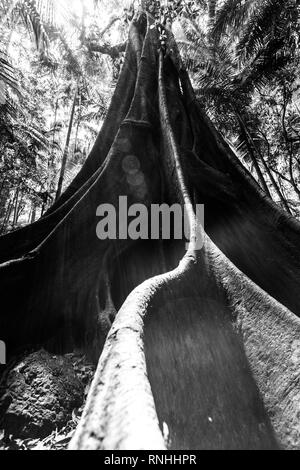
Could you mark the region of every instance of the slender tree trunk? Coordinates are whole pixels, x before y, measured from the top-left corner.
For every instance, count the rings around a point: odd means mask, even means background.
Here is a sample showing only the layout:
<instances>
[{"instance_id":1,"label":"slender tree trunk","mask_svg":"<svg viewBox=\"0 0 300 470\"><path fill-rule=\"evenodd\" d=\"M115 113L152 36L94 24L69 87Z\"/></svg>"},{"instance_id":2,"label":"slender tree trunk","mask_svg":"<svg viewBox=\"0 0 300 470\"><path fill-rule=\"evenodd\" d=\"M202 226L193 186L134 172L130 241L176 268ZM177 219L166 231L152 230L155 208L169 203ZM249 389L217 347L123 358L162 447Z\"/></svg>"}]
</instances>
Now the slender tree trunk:
<instances>
[{"instance_id":1,"label":"slender tree trunk","mask_svg":"<svg viewBox=\"0 0 300 470\"><path fill-rule=\"evenodd\" d=\"M13 203L10 199L7 207L5 216L3 222L1 231L2 233L5 232L10 219L11 212L13 205Z\"/></svg>"},{"instance_id":2,"label":"slender tree trunk","mask_svg":"<svg viewBox=\"0 0 300 470\"><path fill-rule=\"evenodd\" d=\"M32 208L31 219L31 223L34 223L36 219L36 204L34 203L32 203Z\"/></svg>"},{"instance_id":3,"label":"slender tree trunk","mask_svg":"<svg viewBox=\"0 0 300 470\"><path fill-rule=\"evenodd\" d=\"M30 224L31 223L32 215L32 205L29 212L28 220L27 218L27 223Z\"/></svg>"},{"instance_id":4,"label":"slender tree trunk","mask_svg":"<svg viewBox=\"0 0 300 470\"><path fill-rule=\"evenodd\" d=\"M6 199L4 195L3 194L5 189L6 182L6 178L3 178L0 191L0 203L2 208L0 213L0 217L2 217L2 213L3 215L5 213L5 209L7 200L7 196Z\"/></svg>"},{"instance_id":5,"label":"slender tree trunk","mask_svg":"<svg viewBox=\"0 0 300 470\"><path fill-rule=\"evenodd\" d=\"M56 196L56 200L58 200L61 195L64 179L68 156L70 144L71 135L73 127L74 120L75 114L76 104L78 93L78 89L77 87L74 96L73 101L70 118L69 122L67 135L66 142L63 155L61 169Z\"/></svg>"},{"instance_id":6,"label":"slender tree trunk","mask_svg":"<svg viewBox=\"0 0 300 470\"><path fill-rule=\"evenodd\" d=\"M13 227L15 227L17 223L18 219L18 208L19 200L20 186L20 182L16 190L14 198L14 210L13 223Z\"/></svg>"},{"instance_id":7,"label":"slender tree trunk","mask_svg":"<svg viewBox=\"0 0 300 470\"><path fill-rule=\"evenodd\" d=\"M264 157L261 152L257 149L261 158L263 164L276 191L283 205L287 211L288 212L290 212L290 209L284 194L282 191L281 185L277 183L277 182L273 175L274 170L271 168L265 160ZM270 159L271 155L270 143L269 142L267 137L264 132L260 130L260 134L261 134L267 146L267 151L268 159ZM279 172L276 173L280 175L281 176L283 176L278 173Z\"/></svg>"},{"instance_id":8,"label":"slender tree trunk","mask_svg":"<svg viewBox=\"0 0 300 470\"><path fill-rule=\"evenodd\" d=\"M286 126L286 117L288 101L286 94L286 90L284 89L283 93L283 97L284 103L283 101L282 121L282 125L284 137L285 137L286 145L289 157L289 161L288 165L291 183L300 201L300 191L297 184L295 180L293 166L294 161L293 144L289 137L288 132Z\"/></svg>"},{"instance_id":9,"label":"slender tree trunk","mask_svg":"<svg viewBox=\"0 0 300 470\"><path fill-rule=\"evenodd\" d=\"M218 0L209 0L208 4L209 16L210 24L211 28L213 26L216 14L216 12Z\"/></svg>"},{"instance_id":10,"label":"slender tree trunk","mask_svg":"<svg viewBox=\"0 0 300 470\"><path fill-rule=\"evenodd\" d=\"M3 178L0 189L0 198L2 198L2 192L6 182L6 180L7 179Z\"/></svg>"},{"instance_id":11,"label":"slender tree trunk","mask_svg":"<svg viewBox=\"0 0 300 470\"><path fill-rule=\"evenodd\" d=\"M50 195L52 191L53 173L54 168L55 150L54 151L55 143L56 131L57 119L58 107L59 103L59 99L57 98L55 103L54 120L54 125L52 143L52 148L51 155L48 161L48 169L47 167L48 175L48 181L47 188L49 195Z\"/></svg>"},{"instance_id":12,"label":"slender tree trunk","mask_svg":"<svg viewBox=\"0 0 300 470\"><path fill-rule=\"evenodd\" d=\"M240 125L241 131L244 136L245 141L248 149L249 155L251 159L257 174L259 180L262 187L267 195L272 199L269 189L261 170L259 164L255 155L255 147L252 139L240 114L236 111L235 110Z\"/></svg>"},{"instance_id":13,"label":"slender tree trunk","mask_svg":"<svg viewBox=\"0 0 300 470\"><path fill-rule=\"evenodd\" d=\"M24 208L24 194L21 192L20 198L18 206L17 215L17 223L22 214L22 212Z\"/></svg>"},{"instance_id":14,"label":"slender tree trunk","mask_svg":"<svg viewBox=\"0 0 300 470\"><path fill-rule=\"evenodd\" d=\"M270 169L263 156L261 152L257 147L256 149L258 154L267 174L268 174L270 180L274 188L274 189L278 196L280 201L281 201L283 206L287 212L291 214L291 212L289 206L280 189Z\"/></svg>"},{"instance_id":15,"label":"slender tree trunk","mask_svg":"<svg viewBox=\"0 0 300 470\"><path fill-rule=\"evenodd\" d=\"M274 189L283 205L283 206L288 213L291 214L291 212L288 204L286 200L281 192L277 183L272 173L261 152L254 143L252 138L249 133L248 131L247 134L251 140L251 146L259 157L260 160L274 188Z\"/></svg>"},{"instance_id":16,"label":"slender tree trunk","mask_svg":"<svg viewBox=\"0 0 300 470\"><path fill-rule=\"evenodd\" d=\"M80 125L81 123L82 105L82 96L80 92L79 91L79 96L78 113L76 129L75 141L74 146L74 150L76 151L78 139Z\"/></svg>"}]
</instances>

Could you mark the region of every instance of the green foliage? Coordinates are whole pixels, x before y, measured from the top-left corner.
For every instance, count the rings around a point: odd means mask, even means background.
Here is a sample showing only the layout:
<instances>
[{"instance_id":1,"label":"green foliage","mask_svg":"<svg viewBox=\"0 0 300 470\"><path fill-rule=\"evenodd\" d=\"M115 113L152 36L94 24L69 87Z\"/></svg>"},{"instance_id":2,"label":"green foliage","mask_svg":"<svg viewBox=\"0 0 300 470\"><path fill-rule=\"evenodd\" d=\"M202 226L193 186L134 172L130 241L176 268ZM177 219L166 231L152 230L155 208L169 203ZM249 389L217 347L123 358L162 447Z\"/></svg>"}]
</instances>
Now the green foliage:
<instances>
[{"instance_id":1,"label":"green foliage","mask_svg":"<svg viewBox=\"0 0 300 470\"><path fill-rule=\"evenodd\" d=\"M39 16L35 16L34 11L30 10L31 23L25 21L19 10L5 10L7 17L0 35L0 48L4 51L0 58L0 231L13 229L20 224L28 223L41 215L55 198L62 156L66 150L66 137L74 93L78 89L75 107L75 115L68 150L68 159L64 182L65 187L79 170L89 152L107 110L114 84L112 80L113 67L104 56L91 54L82 43L82 19L70 14L71 22L64 28L53 21L52 2L41 1L32 3L39 12ZM88 17L84 34L88 35L92 29L96 40L101 34ZM43 21L43 28L36 28L34 34L31 25L35 17L36 26ZM28 2L24 2L23 13L28 13ZM38 37L38 31L47 33L47 38ZM9 2L1 2L2 14Z\"/></svg>"}]
</instances>

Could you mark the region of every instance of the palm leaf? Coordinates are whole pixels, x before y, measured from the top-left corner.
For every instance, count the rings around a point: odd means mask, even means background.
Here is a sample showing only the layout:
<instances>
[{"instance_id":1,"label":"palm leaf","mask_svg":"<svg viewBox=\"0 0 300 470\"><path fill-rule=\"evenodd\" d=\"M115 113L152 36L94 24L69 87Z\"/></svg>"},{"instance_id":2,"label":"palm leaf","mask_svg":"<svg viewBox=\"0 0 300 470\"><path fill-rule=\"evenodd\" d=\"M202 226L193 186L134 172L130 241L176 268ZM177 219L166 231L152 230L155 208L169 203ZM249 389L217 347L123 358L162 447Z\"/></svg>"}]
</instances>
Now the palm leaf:
<instances>
[{"instance_id":1,"label":"palm leaf","mask_svg":"<svg viewBox=\"0 0 300 470\"><path fill-rule=\"evenodd\" d=\"M0 83L2 83L2 87L0 90L0 92L2 96L6 96L6 88L7 86L11 87L14 91L19 93L19 87L18 80L15 69L13 67L9 61L6 55L6 54L0 52Z\"/></svg>"}]
</instances>

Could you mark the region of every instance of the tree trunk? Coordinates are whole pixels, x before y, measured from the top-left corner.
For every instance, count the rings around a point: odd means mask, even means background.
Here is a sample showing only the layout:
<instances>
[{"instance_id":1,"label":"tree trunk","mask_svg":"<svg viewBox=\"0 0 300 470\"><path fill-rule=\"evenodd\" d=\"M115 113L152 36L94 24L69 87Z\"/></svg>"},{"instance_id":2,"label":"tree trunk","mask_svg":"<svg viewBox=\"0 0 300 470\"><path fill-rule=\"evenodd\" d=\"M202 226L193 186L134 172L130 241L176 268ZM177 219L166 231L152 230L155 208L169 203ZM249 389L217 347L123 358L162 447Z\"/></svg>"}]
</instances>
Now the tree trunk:
<instances>
[{"instance_id":1,"label":"tree trunk","mask_svg":"<svg viewBox=\"0 0 300 470\"><path fill-rule=\"evenodd\" d=\"M13 222L13 226L14 228L17 224L18 220L18 216L19 198L20 188L20 184L19 184L16 190L14 198L14 203Z\"/></svg>"},{"instance_id":2,"label":"tree trunk","mask_svg":"<svg viewBox=\"0 0 300 470\"><path fill-rule=\"evenodd\" d=\"M7 201L8 197L8 192L7 185L6 187L7 182L6 178L3 178L2 181L0 191L0 198L1 202L0 211L0 218L2 219L6 212L5 211Z\"/></svg>"},{"instance_id":3,"label":"tree trunk","mask_svg":"<svg viewBox=\"0 0 300 470\"><path fill-rule=\"evenodd\" d=\"M60 197L62 190L67 162L69 151L71 135L73 127L73 125L75 114L76 103L78 94L78 88L77 86L74 96L73 101L70 118L69 122L67 135L66 142L63 155L61 169L60 174L57 191L56 197L56 201Z\"/></svg>"},{"instance_id":4,"label":"tree trunk","mask_svg":"<svg viewBox=\"0 0 300 470\"><path fill-rule=\"evenodd\" d=\"M270 180L272 184L274 189L278 196L280 201L281 201L283 207L290 215L291 213L291 212L288 204L281 191L269 167L260 151L257 150L259 154L260 158L261 161Z\"/></svg>"},{"instance_id":5,"label":"tree trunk","mask_svg":"<svg viewBox=\"0 0 300 470\"><path fill-rule=\"evenodd\" d=\"M299 369L300 260L299 224L276 206L255 183L197 103L189 78L180 61L174 39L169 31L167 53L160 52L158 33L151 18L143 14L135 17L131 25L124 64L108 114L92 152L75 180L44 217L30 226L0 238L0 286L3 308L0 318L0 330L10 352L40 344L52 349L80 347L100 361L81 421L71 445L72 449L248 449L300 448L298 411L299 401L295 374ZM152 204L179 204L186 209L190 238L187 251L185 240L133 240L129 239L99 240L96 235L97 209L101 204L119 205L119 196L128 196L128 204L142 203L150 210ZM199 203L205 203L205 228L200 225L195 206ZM133 174L126 164L129 155L136 163ZM168 443L162 434L167 425L169 432ZM202 250L198 245L200 238L203 242Z\"/></svg>"},{"instance_id":6,"label":"tree trunk","mask_svg":"<svg viewBox=\"0 0 300 470\"><path fill-rule=\"evenodd\" d=\"M269 166L261 152L257 148L257 151L259 155L265 169L274 188L274 189L278 196L280 201L282 202L282 205L289 214L291 214L291 211L286 199L281 189L277 183ZM270 158L270 145L268 140L265 134L262 131L260 132L263 137L268 148L268 155Z\"/></svg>"},{"instance_id":7,"label":"tree trunk","mask_svg":"<svg viewBox=\"0 0 300 470\"><path fill-rule=\"evenodd\" d=\"M79 131L80 126L81 122L82 112L82 96L81 92L77 91L79 92L79 99L78 110L78 114L77 121L75 138L74 147L74 151L76 151L77 147Z\"/></svg>"},{"instance_id":8,"label":"tree trunk","mask_svg":"<svg viewBox=\"0 0 300 470\"><path fill-rule=\"evenodd\" d=\"M54 113L53 135L52 140L52 144L51 155L49 159L48 160L47 169L48 173L47 190L49 195L51 195L53 190L53 179L54 175L55 159L55 140L56 136L57 118L59 103L59 98L57 98L55 102Z\"/></svg>"},{"instance_id":9,"label":"tree trunk","mask_svg":"<svg viewBox=\"0 0 300 470\"><path fill-rule=\"evenodd\" d=\"M6 210L5 215L2 226L1 231L1 233L4 233L6 230L7 225L9 222L10 217L12 208L13 206L11 200L9 200L8 205Z\"/></svg>"},{"instance_id":10,"label":"tree trunk","mask_svg":"<svg viewBox=\"0 0 300 470\"><path fill-rule=\"evenodd\" d=\"M36 220L36 210L37 208L35 203L32 203L32 209L30 223L33 224Z\"/></svg>"},{"instance_id":11,"label":"tree trunk","mask_svg":"<svg viewBox=\"0 0 300 470\"><path fill-rule=\"evenodd\" d=\"M243 135L247 146L248 152L252 162L257 174L259 182L260 182L261 186L269 197L272 199L271 196L269 189L259 165L257 158L255 154L255 146L252 139L242 118L239 113L235 110L239 122L241 131Z\"/></svg>"}]
</instances>

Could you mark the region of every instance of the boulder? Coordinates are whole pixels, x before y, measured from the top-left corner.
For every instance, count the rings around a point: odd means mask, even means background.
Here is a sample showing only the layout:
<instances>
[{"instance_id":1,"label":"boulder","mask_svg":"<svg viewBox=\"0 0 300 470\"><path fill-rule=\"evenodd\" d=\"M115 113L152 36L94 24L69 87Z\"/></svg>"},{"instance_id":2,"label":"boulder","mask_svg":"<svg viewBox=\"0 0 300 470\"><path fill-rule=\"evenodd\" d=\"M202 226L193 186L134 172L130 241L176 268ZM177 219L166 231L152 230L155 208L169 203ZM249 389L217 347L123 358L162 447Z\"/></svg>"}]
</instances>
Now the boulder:
<instances>
[{"instance_id":1,"label":"boulder","mask_svg":"<svg viewBox=\"0 0 300 470\"><path fill-rule=\"evenodd\" d=\"M5 431L6 435L12 435L16 438L24 439L31 438L44 438L56 429L62 428L72 417L73 411L81 407L84 399L84 386L74 370L71 360L62 356L54 356L42 350L26 357L11 368L6 375L5 382L2 386L2 396L0 396L0 425Z\"/></svg>"}]
</instances>

